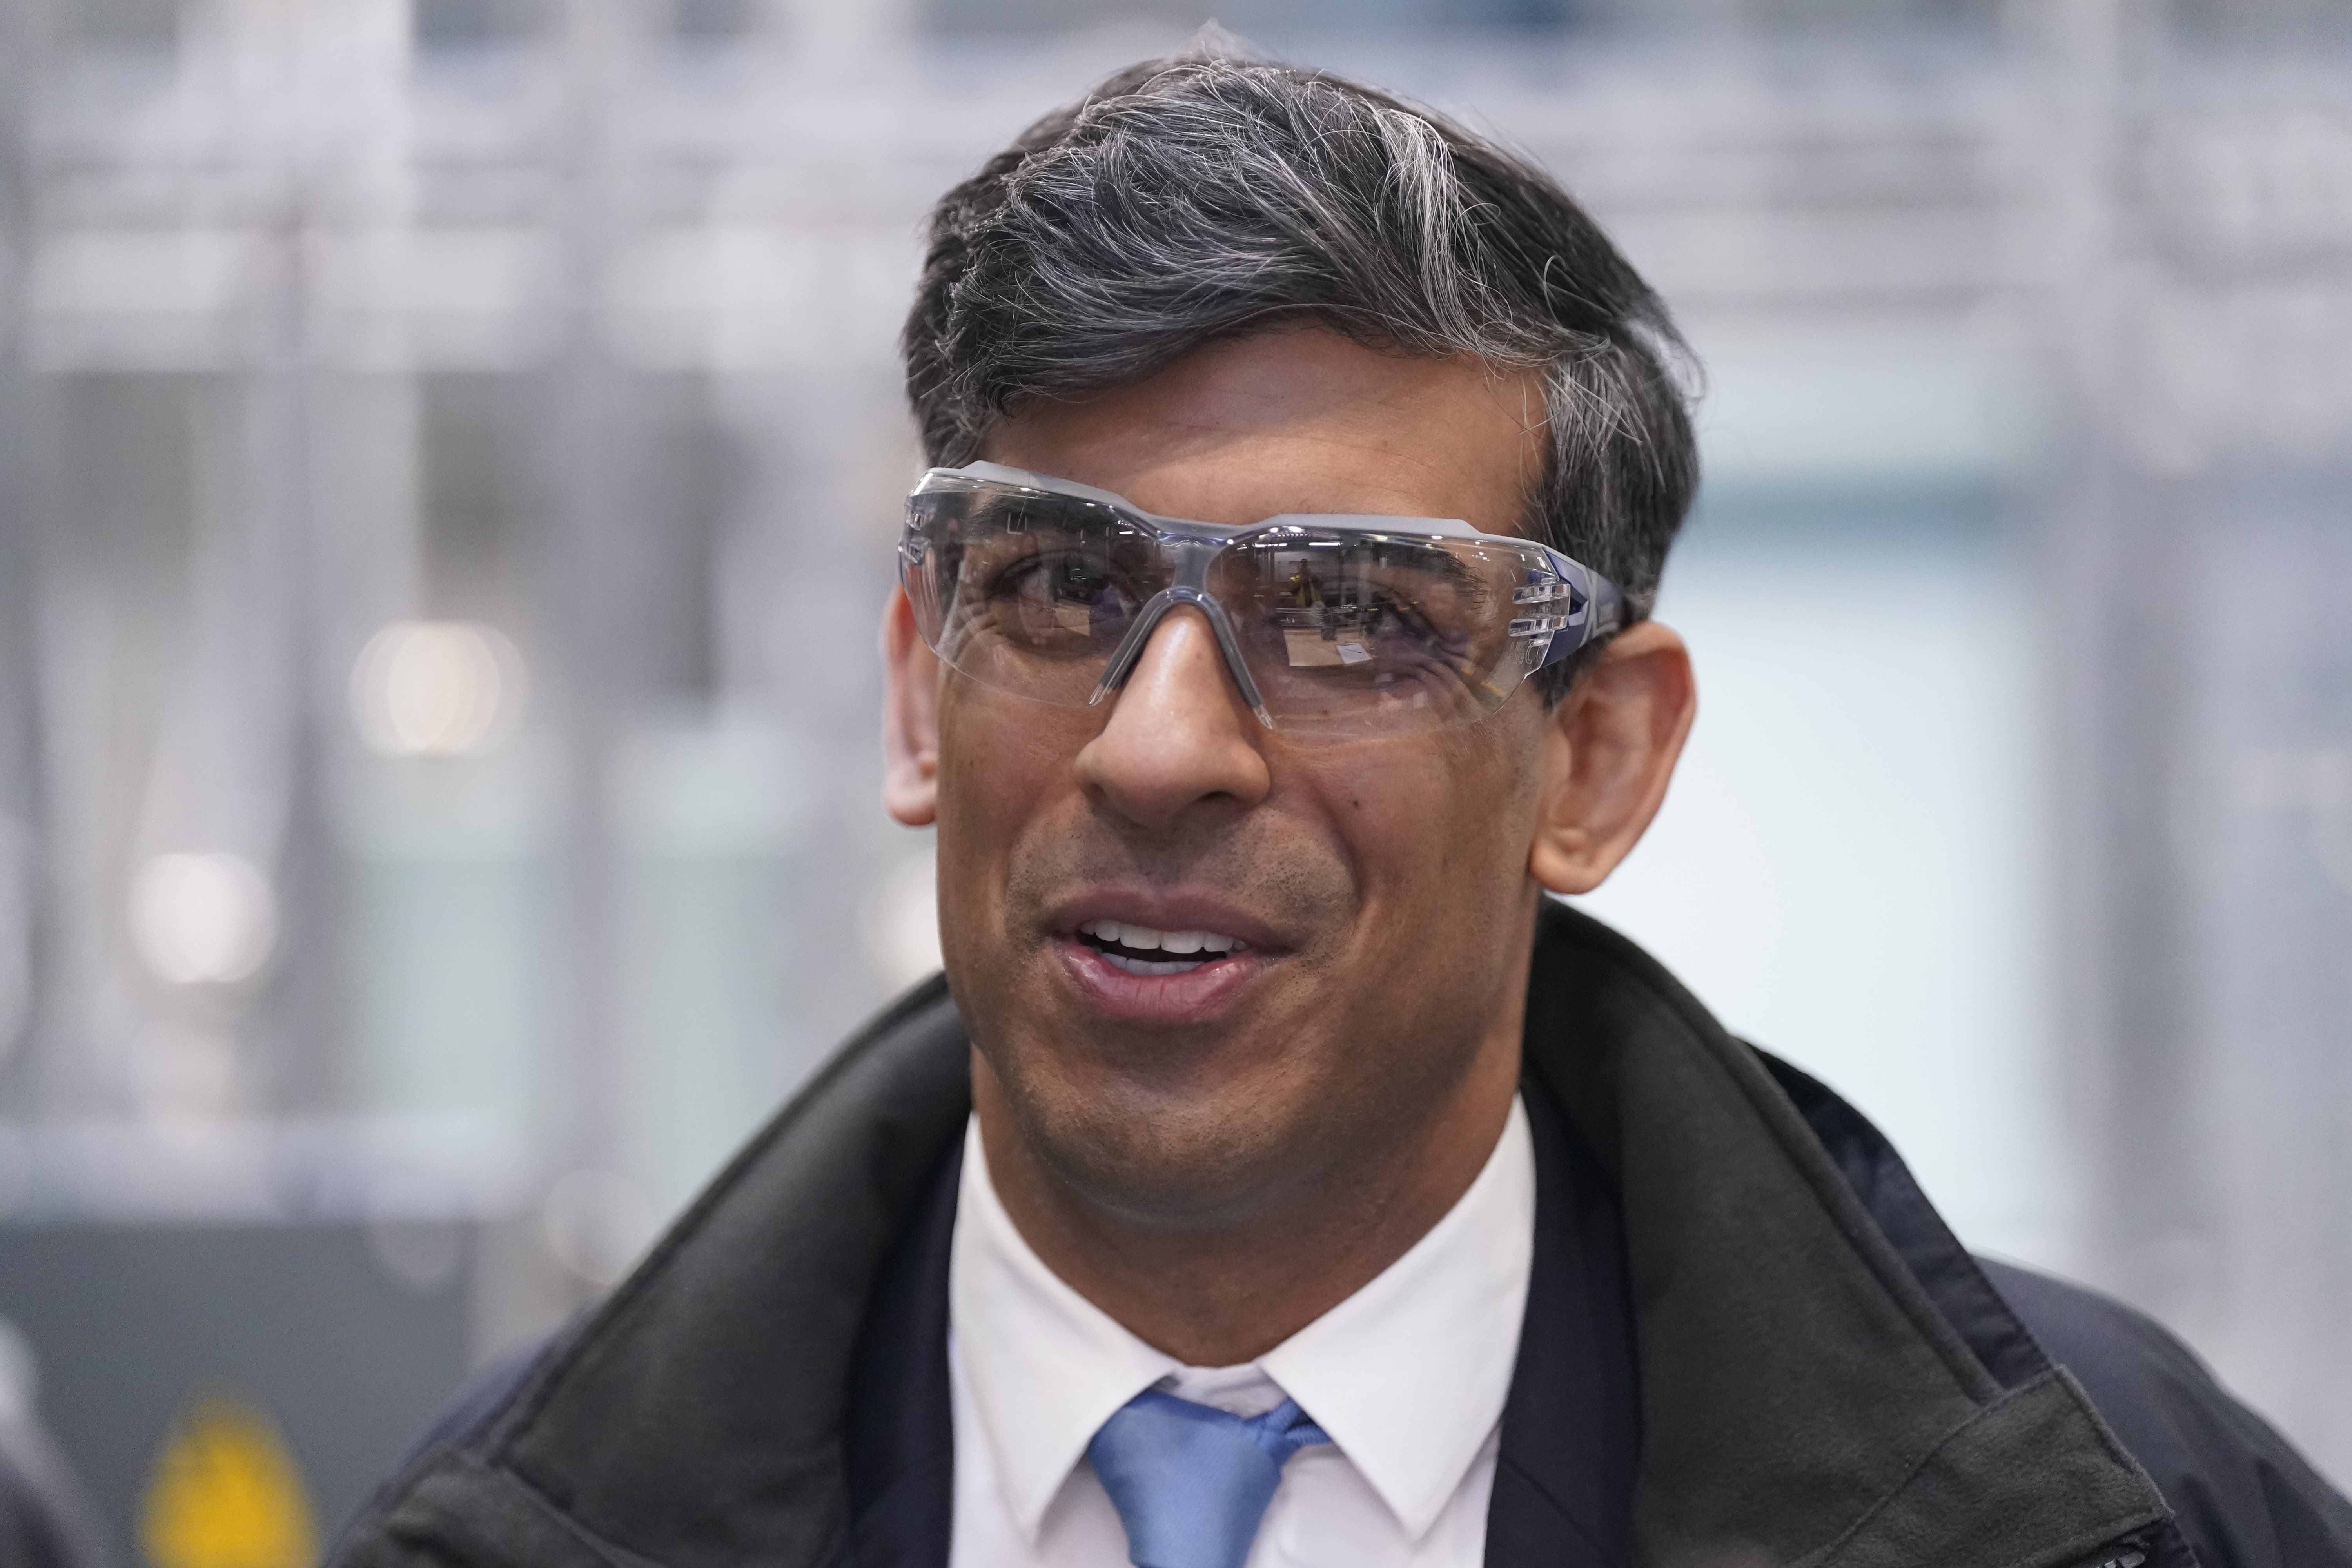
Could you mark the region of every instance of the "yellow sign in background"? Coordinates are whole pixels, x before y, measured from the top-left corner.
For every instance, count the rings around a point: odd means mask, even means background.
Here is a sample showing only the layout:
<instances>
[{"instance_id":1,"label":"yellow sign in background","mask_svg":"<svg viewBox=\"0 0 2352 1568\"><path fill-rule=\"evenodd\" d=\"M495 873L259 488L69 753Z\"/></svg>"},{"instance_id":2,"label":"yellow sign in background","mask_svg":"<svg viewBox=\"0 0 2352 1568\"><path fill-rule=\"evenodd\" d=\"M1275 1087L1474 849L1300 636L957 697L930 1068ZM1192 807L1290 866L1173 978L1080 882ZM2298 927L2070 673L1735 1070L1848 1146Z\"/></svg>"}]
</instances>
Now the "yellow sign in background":
<instances>
[{"instance_id":1,"label":"yellow sign in background","mask_svg":"<svg viewBox=\"0 0 2352 1568\"><path fill-rule=\"evenodd\" d=\"M142 1542L149 1568L314 1568L320 1554L312 1512L294 1461L273 1422L260 1409L224 1394L203 1396L173 1426L144 1497L141 1522Z\"/></svg>"}]
</instances>

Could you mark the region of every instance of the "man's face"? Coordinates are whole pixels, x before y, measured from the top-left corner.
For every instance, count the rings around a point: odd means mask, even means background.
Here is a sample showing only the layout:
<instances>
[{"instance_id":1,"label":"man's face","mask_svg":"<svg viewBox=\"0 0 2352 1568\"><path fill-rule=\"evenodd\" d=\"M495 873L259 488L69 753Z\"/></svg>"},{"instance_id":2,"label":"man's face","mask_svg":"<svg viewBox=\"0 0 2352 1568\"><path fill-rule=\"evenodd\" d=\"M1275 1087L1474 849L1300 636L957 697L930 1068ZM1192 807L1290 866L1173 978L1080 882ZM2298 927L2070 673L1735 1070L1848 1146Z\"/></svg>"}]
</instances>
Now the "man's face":
<instances>
[{"instance_id":1,"label":"man's face","mask_svg":"<svg viewBox=\"0 0 2352 1568\"><path fill-rule=\"evenodd\" d=\"M1198 611L1165 618L1124 688L1091 710L1045 707L944 672L938 693L937 809L942 943L948 975L982 1059L982 1115L996 1094L1043 1165L1093 1200L1139 1219L1219 1225L1283 1203L1369 1148L1400 1146L1500 1052L1515 1058L1534 885L1528 876L1547 715L1531 681L1489 718L1445 730L1336 743L1265 731L1244 703ZM1078 401L1040 404L1005 423L982 454L991 460L1112 489L1150 511L1226 524L1298 511L1453 517L1496 533L1517 532L1544 452L1539 382L1465 360L1435 362L1383 355L1318 329L1291 329L1203 348L1150 379ZM1151 968L1105 948L1103 921L1155 934L1119 940L1129 952L1166 933L1205 933L1204 947L1183 936Z\"/></svg>"}]
</instances>

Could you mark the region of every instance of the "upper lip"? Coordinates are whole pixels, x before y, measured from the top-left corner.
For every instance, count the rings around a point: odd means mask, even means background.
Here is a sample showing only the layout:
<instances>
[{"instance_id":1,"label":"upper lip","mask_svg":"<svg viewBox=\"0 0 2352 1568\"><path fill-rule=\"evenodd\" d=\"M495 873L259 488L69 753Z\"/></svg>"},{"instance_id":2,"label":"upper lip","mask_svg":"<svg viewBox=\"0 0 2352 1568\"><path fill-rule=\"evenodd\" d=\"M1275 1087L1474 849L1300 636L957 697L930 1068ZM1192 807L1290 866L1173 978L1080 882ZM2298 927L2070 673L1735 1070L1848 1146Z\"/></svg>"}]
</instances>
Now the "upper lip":
<instances>
[{"instance_id":1,"label":"upper lip","mask_svg":"<svg viewBox=\"0 0 2352 1568\"><path fill-rule=\"evenodd\" d=\"M1088 921L1108 920L1168 932L1200 931L1234 937L1255 950L1278 949L1287 944L1271 925L1212 897L1194 894L1125 889L1100 889L1083 894L1061 904L1053 912L1050 924L1056 934L1073 938Z\"/></svg>"}]
</instances>

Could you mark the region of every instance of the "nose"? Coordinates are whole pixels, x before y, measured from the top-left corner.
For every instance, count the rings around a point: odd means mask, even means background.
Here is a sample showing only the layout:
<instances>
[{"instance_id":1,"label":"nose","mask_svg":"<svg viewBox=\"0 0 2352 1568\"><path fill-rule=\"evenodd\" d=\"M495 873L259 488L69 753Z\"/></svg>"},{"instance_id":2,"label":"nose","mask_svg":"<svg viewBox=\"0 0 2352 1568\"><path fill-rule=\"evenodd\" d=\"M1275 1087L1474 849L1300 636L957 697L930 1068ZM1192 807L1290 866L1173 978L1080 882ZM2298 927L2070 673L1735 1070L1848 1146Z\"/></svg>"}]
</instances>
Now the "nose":
<instances>
[{"instance_id":1,"label":"nose","mask_svg":"<svg viewBox=\"0 0 2352 1568\"><path fill-rule=\"evenodd\" d=\"M1270 785L1269 769L1256 739L1264 732L1234 683L1206 616L1196 608L1180 607L1162 618L1122 687L1111 696L1108 721L1080 752L1076 763L1081 786L1110 810L1143 827L1163 830L1198 803L1223 799L1247 806L1264 798Z\"/></svg>"}]
</instances>

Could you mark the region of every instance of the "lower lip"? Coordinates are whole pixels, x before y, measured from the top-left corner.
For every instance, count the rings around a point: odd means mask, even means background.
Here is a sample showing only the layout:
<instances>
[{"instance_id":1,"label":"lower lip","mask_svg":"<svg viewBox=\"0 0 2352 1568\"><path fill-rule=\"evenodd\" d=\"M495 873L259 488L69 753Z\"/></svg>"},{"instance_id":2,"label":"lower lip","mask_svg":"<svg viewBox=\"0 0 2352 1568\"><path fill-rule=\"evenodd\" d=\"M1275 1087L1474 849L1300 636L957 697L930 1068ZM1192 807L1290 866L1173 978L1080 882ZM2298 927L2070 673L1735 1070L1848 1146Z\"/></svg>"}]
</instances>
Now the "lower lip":
<instances>
[{"instance_id":1,"label":"lower lip","mask_svg":"<svg viewBox=\"0 0 2352 1568\"><path fill-rule=\"evenodd\" d=\"M1174 1025L1206 1022L1233 1003L1242 989L1266 969L1268 961L1251 950L1223 957L1182 973L1164 975L1138 975L1123 971L1092 945L1073 937L1060 942L1065 968L1097 1010L1124 1022Z\"/></svg>"}]
</instances>

